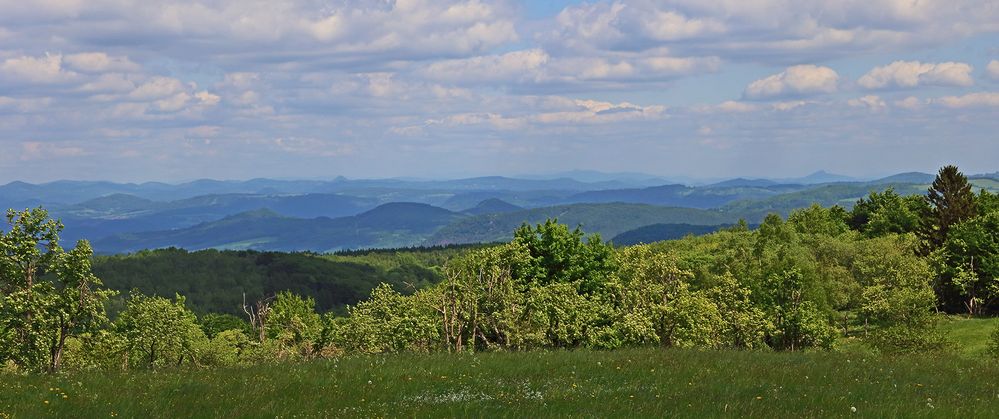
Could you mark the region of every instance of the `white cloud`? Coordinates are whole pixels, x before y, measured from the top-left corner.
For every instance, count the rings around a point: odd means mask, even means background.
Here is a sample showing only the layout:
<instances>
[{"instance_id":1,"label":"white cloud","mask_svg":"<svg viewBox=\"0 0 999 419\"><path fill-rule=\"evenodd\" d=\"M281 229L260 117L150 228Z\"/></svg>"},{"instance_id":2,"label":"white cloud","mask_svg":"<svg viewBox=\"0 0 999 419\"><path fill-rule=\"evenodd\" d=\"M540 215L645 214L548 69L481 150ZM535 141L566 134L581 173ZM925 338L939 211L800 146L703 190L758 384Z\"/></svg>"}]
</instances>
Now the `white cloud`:
<instances>
[{"instance_id":1,"label":"white cloud","mask_svg":"<svg viewBox=\"0 0 999 419\"><path fill-rule=\"evenodd\" d=\"M975 34L999 30L999 11L991 0L933 1L885 0L843 0L839 1L805 0L790 2L785 0L721 1L686 0L632 0L588 3L567 7L555 20L553 28L542 31L542 38L551 49L562 48L576 51L607 50L638 50L671 44L699 54L717 55L727 59L770 62L788 62L884 51L921 45L934 45Z\"/></svg>"},{"instance_id":2,"label":"white cloud","mask_svg":"<svg viewBox=\"0 0 999 419\"><path fill-rule=\"evenodd\" d=\"M932 63L922 63L918 61L896 61L888 65L874 68L858 80L858 84L867 89L877 89L893 87L902 88L910 88L922 85L953 86L971 86L974 82L971 75L973 68L965 63L954 62Z\"/></svg>"},{"instance_id":3,"label":"white cloud","mask_svg":"<svg viewBox=\"0 0 999 419\"><path fill-rule=\"evenodd\" d=\"M39 98L15 98L4 96L0 96L0 109L13 109L22 112L35 112L40 111L51 105L52 99L47 97Z\"/></svg>"},{"instance_id":4,"label":"white cloud","mask_svg":"<svg viewBox=\"0 0 999 419\"><path fill-rule=\"evenodd\" d=\"M828 67L812 65L798 65L786 68L783 72L752 82L744 92L744 96L751 99L762 99L787 96L827 93L836 92L839 76L835 71Z\"/></svg>"},{"instance_id":5,"label":"white cloud","mask_svg":"<svg viewBox=\"0 0 999 419\"><path fill-rule=\"evenodd\" d=\"M139 66L126 57L113 57L101 52L89 52L87 53L72 54L67 55L63 58L68 67L72 68L79 71L94 73L113 72L133 72L138 70Z\"/></svg>"},{"instance_id":6,"label":"white cloud","mask_svg":"<svg viewBox=\"0 0 999 419\"><path fill-rule=\"evenodd\" d=\"M20 157L21 161L36 160L55 158L76 157L86 155L86 151L81 147L77 146L67 145L38 141L26 141L21 143L21 152Z\"/></svg>"},{"instance_id":7,"label":"white cloud","mask_svg":"<svg viewBox=\"0 0 999 419\"><path fill-rule=\"evenodd\" d=\"M136 86L132 78L126 75L118 73L103 74L94 80L82 84L79 88L80 91L88 92L101 93L107 92L114 93L125 93L134 90Z\"/></svg>"},{"instance_id":8,"label":"white cloud","mask_svg":"<svg viewBox=\"0 0 999 419\"><path fill-rule=\"evenodd\" d=\"M179 80L174 78L168 77L157 76L141 84L128 94L129 98L137 100L144 100L159 99L176 95L185 91L189 87Z\"/></svg>"},{"instance_id":9,"label":"white cloud","mask_svg":"<svg viewBox=\"0 0 999 419\"><path fill-rule=\"evenodd\" d=\"M723 112L750 112L755 111L759 109L757 105L749 103L734 101L726 101L717 105L712 108L705 108L705 110L710 110L714 109Z\"/></svg>"},{"instance_id":10,"label":"white cloud","mask_svg":"<svg viewBox=\"0 0 999 419\"><path fill-rule=\"evenodd\" d=\"M886 102L878 96L874 95L867 95L862 97L848 100L848 105L852 107L866 108L874 112L878 112L887 108Z\"/></svg>"},{"instance_id":11,"label":"white cloud","mask_svg":"<svg viewBox=\"0 0 999 419\"><path fill-rule=\"evenodd\" d=\"M946 107L953 108L986 107L999 107L999 92L977 92L959 96L949 96L933 99L932 102L940 104Z\"/></svg>"},{"instance_id":12,"label":"white cloud","mask_svg":"<svg viewBox=\"0 0 999 419\"><path fill-rule=\"evenodd\" d=\"M65 83L76 79L77 74L71 71L67 71L62 68L63 56L58 54L47 54L43 57L24 56L13 58L9 58L0 63L0 78L6 77L18 81L30 83L45 84Z\"/></svg>"},{"instance_id":13,"label":"white cloud","mask_svg":"<svg viewBox=\"0 0 999 419\"><path fill-rule=\"evenodd\" d=\"M460 81L464 80L487 81L513 81L519 79L537 77L542 66L546 64L551 57L541 49L531 49L496 55L480 56L471 58L440 61L429 65L422 72L424 76L437 80Z\"/></svg>"},{"instance_id":14,"label":"white cloud","mask_svg":"<svg viewBox=\"0 0 999 419\"><path fill-rule=\"evenodd\" d=\"M986 70L988 75L991 79L999 81L999 60L993 60L988 63Z\"/></svg>"},{"instance_id":15,"label":"white cloud","mask_svg":"<svg viewBox=\"0 0 999 419\"><path fill-rule=\"evenodd\" d=\"M903 99L897 100L894 103L895 106L901 108L911 110L917 110L922 108L929 102L912 96L910 96Z\"/></svg>"}]
</instances>

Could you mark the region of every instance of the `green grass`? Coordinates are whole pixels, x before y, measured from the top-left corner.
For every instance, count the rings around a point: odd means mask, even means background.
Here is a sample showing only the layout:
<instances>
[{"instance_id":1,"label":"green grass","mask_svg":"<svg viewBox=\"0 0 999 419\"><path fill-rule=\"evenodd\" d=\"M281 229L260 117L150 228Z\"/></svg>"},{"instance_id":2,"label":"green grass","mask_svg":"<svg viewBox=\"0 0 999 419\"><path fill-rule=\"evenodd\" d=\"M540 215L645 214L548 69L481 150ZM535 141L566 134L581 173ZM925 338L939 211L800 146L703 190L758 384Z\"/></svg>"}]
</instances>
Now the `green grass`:
<instances>
[{"instance_id":1,"label":"green grass","mask_svg":"<svg viewBox=\"0 0 999 419\"><path fill-rule=\"evenodd\" d=\"M949 340L956 344L959 354L972 357L986 357L988 346L991 334L999 325L999 318L970 318L963 316L948 316L941 321L939 326L946 334Z\"/></svg>"},{"instance_id":2,"label":"green grass","mask_svg":"<svg viewBox=\"0 0 999 419\"><path fill-rule=\"evenodd\" d=\"M950 344L955 348L952 354L967 358L976 359L988 358L987 352L992 332L999 326L999 318L971 318L961 315L945 315L940 318L938 327ZM851 324L851 336L839 338L834 345L834 349L838 351L860 355L874 354L874 350L863 341L862 323L860 324Z\"/></svg>"},{"instance_id":3,"label":"green grass","mask_svg":"<svg viewBox=\"0 0 999 419\"><path fill-rule=\"evenodd\" d=\"M320 416L343 417L551 417L831 417L991 417L999 408L999 363L960 357L881 357L835 352L789 353L634 349L602 352L590 351L512 353L358 356L315 362L201 371L66 374L58 376L4 376L0 382L0 416L41 417L51 416L88 417L267 417Z\"/></svg>"}]
</instances>

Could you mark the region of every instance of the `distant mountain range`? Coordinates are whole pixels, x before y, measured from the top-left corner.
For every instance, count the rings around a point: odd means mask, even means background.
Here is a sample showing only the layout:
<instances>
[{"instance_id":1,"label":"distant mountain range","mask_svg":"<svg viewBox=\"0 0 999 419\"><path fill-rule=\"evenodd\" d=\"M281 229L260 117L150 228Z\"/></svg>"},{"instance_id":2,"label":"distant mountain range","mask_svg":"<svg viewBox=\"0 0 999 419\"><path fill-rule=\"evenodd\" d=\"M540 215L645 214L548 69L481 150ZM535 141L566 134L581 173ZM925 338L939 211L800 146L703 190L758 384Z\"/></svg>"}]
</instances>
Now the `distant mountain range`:
<instances>
[{"instance_id":1,"label":"distant mountain range","mask_svg":"<svg viewBox=\"0 0 999 419\"><path fill-rule=\"evenodd\" d=\"M901 194L924 194L935 175L916 172L902 173L866 182L820 171L801 178L783 179L736 178L694 186L640 173L608 174L582 171L565 173L555 178L484 177L441 181L401 179L369 180L286 180L256 179L245 181L202 180L180 184L59 181L36 185L16 181L0 187L0 207L20 209L42 205L65 224L63 240L90 239L99 252L109 253L161 247L328 251L343 249L486 242L508 239L515 228L523 223L539 223L550 217L608 238L628 241L672 237L678 234L700 234L743 219L753 224L772 212L783 214L811 204L851 206L862 196L891 187ZM999 173L969 176L976 187L999 191Z\"/></svg>"},{"instance_id":2,"label":"distant mountain range","mask_svg":"<svg viewBox=\"0 0 999 419\"><path fill-rule=\"evenodd\" d=\"M403 247L419 243L427 236L463 216L454 212L424 204L410 203L389 203L355 216L336 218L320 217L311 219L287 217L266 209L240 213L216 221L204 223L182 229L113 235L94 241L94 247L103 252L120 253L152 248L175 247L196 250L209 248L230 249L261 249L287 251L334 251L344 249L380 247Z\"/></svg>"}]
</instances>

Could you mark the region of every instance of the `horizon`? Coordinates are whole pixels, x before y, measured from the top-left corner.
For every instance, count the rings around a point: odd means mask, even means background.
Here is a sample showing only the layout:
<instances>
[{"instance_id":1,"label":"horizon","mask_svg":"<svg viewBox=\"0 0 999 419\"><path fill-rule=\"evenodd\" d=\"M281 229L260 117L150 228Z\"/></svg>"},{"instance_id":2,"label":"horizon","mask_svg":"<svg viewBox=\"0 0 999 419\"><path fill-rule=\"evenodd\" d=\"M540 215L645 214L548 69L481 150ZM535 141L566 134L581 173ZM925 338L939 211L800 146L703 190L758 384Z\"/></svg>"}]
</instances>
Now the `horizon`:
<instances>
[{"instance_id":1,"label":"horizon","mask_svg":"<svg viewBox=\"0 0 999 419\"><path fill-rule=\"evenodd\" d=\"M54 0L30 5L12 0L0 0L0 139L0 178L38 183L62 179L155 180L349 177L450 179L502 174L509 176L554 173L586 168L605 172L634 171L665 177L708 178L787 178L823 170L866 178L956 164L969 174L996 171L999 94L999 12L987 0L934 1L903 5L887 0L842 4L817 1L728 3L681 0L666 1L380 0L265 2L179 0L122 6L101 2L67 3Z\"/></svg>"},{"instance_id":2,"label":"horizon","mask_svg":"<svg viewBox=\"0 0 999 419\"><path fill-rule=\"evenodd\" d=\"M142 180L76 179L63 178L37 182L33 182L20 179L0 180L0 186L22 183L33 185L42 185L60 182L65 182L130 184L134 185L153 184L180 185L203 181L240 183L258 180L267 180L285 182L387 181L412 182L445 182L478 179L497 178L530 181L550 181L567 179L586 184L596 184L608 182L634 180L657 180L690 186L700 186L733 180L763 180L777 182L799 180L814 176L823 175L848 178L837 182L868 182L902 174L919 174L934 175L938 170L928 171L915 170L872 176L863 176L832 172L823 168L808 173L784 177L733 176L729 177L692 177L681 175L662 175L640 172L608 172L593 170L574 170L562 172L505 174L490 174L462 177L440 177L436 178L407 176L383 177L352 177L341 175L336 175L321 177L264 177L242 178L198 178L171 180L160 180L154 179ZM995 174L999 171L968 172L961 170L967 176L979 176ZM585 180L579 174L605 177L600 180Z\"/></svg>"}]
</instances>

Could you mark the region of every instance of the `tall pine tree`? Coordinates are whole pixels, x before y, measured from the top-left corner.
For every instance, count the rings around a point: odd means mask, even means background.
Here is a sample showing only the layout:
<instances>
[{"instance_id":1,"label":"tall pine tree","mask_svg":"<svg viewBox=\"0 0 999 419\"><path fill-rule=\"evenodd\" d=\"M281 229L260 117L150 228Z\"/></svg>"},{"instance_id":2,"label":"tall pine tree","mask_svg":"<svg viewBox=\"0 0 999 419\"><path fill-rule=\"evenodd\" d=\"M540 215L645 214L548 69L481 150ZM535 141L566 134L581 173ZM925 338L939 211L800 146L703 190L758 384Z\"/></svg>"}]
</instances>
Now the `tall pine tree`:
<instances>
[{"instance_id":1,"label":"tall pine tree","mask_svg":"<svg viewBox=\"0 0 999 419\"><path fill-rule=\"evenodd\" d=\"M976 215L977 211L974 194L966 176L960 172L956 166L949 165L940 169L937 176L929 189L926 197L930 208L925 221L925 237L930 249L936 249L943 244L951 227Z\"/></svg>"}]
</instances>

